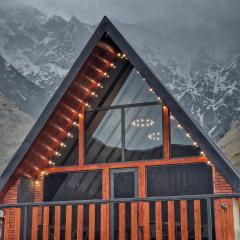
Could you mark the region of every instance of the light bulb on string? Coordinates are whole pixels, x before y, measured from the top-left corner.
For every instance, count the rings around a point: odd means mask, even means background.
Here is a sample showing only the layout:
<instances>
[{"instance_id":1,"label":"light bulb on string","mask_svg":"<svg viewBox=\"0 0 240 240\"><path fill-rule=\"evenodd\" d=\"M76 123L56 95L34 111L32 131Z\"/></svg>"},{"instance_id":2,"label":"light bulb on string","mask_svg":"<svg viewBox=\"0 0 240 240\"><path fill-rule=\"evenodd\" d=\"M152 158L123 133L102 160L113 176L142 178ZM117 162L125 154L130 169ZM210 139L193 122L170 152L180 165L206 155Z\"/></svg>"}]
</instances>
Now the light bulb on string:
<instances>
[{"instance_id":1,"label":"light bulb on string","mask_svg":"<svg viewBox=\"0 0 240 240\"><path fill-rule=\"evenodd\" d=\"M79 125L75 120L73 123L73 127L74 126L78 127Z\"/></svg>"},{"instance_id":2,"label":"light bulb on string","mask_svg":"<svg viewBox=\"0 0 240 240\"><path fill-rule=\"evenodd\" d=\"M148 137L150 140L159 141L160 139L160 132L154 132L150 134L149 133Z\"/></svg>"},{"instance_id":3,"label":"light bulb on string","mask_svg":"<svg viewBox=\"0 0 240 240\"><path fill-rule=\"evenodd\" d=\"M61 156L61 153L57 151L55 152L55 156Z\"/></svg>"},{"instance_id":4,"label":"light bulb on string","mask_svg":"<svg viewBox=\"0 0 240 240\"><path fill-rule=\"evenodd\" d=\"M111 68L116 69L116 65L113 63L111 63L110 66Z\"/></svg>"},{"instance_id":5,"label":"light bulb on string","mask_svg":"<svg viewBox=\"0 0 240 240\"><path fill-rule=\"evenodd\" d=\"M67 137L72 138L73 138L73 134L69 132L67 133Z\"/></svg>"},{"instance_id":6,"label":"light bulb on string","mask_svg":"<svg viewBox=\"0 0 240 240\"><path fill-rule=\"evenodd\" d=\"M142 127L152 127L150 126L154 125L154 121L151 119L147 119L143 118L141 119L136 119L131 122L132 126L139 128L138 127L144 128Z\"/></svg>"},{"instance_id":7,"label":"light bulb on string","mask_svg":"<svg viewBox=\"0 0 240 240\"><path fill-rule=\"evenodd\" d=\"M66 148L68 146L63 142L61 142L60 145L60 147Z\"/></svg>"}]
</instances>

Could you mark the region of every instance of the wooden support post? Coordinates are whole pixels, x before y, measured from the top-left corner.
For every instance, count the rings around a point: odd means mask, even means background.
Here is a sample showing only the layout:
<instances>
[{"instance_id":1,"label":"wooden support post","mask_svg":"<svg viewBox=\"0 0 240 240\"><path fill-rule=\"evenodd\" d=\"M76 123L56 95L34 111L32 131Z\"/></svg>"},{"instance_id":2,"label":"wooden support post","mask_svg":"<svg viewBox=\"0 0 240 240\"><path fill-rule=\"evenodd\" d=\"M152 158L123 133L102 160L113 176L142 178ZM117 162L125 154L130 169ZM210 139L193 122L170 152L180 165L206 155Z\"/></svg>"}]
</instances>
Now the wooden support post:
<instances>
[{"instance_id":1,"label":"wooden support post","mask_svg":"<svg viewBox=\"0 0 240 240\"><path fill-rule=\"evenodd\" d=\"M31 239L33 240L37 240L38 238L37 233L38 235L38 207L33 207L32 210L32 226Z\"/></svg>"},{"instance_id":2,"label":"wooden support post","mask_svg":"<svg viewBox=\"0 0 240 240\"><path fill-rule=\"evenodd\" d=\"M65 240L71 240L72 228L72 207L71 205L67 205L66 208L66 217L65 232Z\"/></svg>"},{"instance_id":3,"label":"wooden support post","mask_svg":"<svg viewBox=\"0 0 240 240\"><path fill-rule=\"evenodd\" d=\"M89 232L89 238L87 239L91 240L94 240L95 238L95 204L90 204L89 207L89 224L88 228Z\"/></svg>"},{"instance_id":4,"label":"wooden support post","mask_svg":"<svg viewBox=\"0 0 240 240\"><path fill-rule=\"evenodd\" d=\"M77 240L83 240L83 220L84 210L83 205L78 205L77 212Z\"/></svg>"},{"instance_id":5,"label":"wooden support post","mask_svg":"<svg viewBox=\"0 0 240 240\"><path fill-rule=\"evenodd\" d=\"M55 206L55 210L54 223L54 240L60 240L60 222L61 218L60 220L61 214L61 207L59 206Z\"/></svg>"},{"instance_id":6,"label":"wooden support post","mask_svg":"<svg viewBox=\"0 0 240 240\"><path fill-rule=\"evenodd\" d=\"M137 208L137 204L139 203L134 202L132 203L131 204L131 240L135 240L138 239L138 223Z\"/></svg>"},{"instance_id":7,"label":"wooden support post","mask_svg":"<svg viewBox=\"0 0 240 240\"><path fill-rule=\"evenodd\" d=\"M47 206L45 206L43 210L43 240L48 240L49 234L49 207Z\"/></svg>"},{"instance_id":8,"label":"wooden support post","mask_svg":"<svg viewBox=\"0 0 240 240\"><path fill-rule=\"evenodd\" d=\"M9 240L10 238L9 233L10 235L10 209L8 208L6 209L4 209L4 215L5 219L4 226L4 240Z\"/></svg>"},{"instance_id":9,"label":"wooden support post","mask_svg":"<svg viewBox=\"0 0 240 240\"><path fill-rule=\"evenodd\" d=\"M200 240L202 239L201 228L201 204L200 200L194 200L194 226L195 238L196 240Z\"/></svg>"},{"instance_id":10,"label":"wooden support post","mask_svg":"<svg viewBox=\"0 0 240 240\"><path fill-rule=\"evenodd\" d=\"M78 130L79 134L78 133L79 141L79 166L83 166L84 165L85 157L85 144L84 123L84 108L83 106L81 113L79 115L79 126Z\"/></svg>"},{"instance_id":11,"label":"wooden support post","mask_svg":"<svg viewBox=\"0 0 240 240\"><path fill-rule=\"evenodd\" d=\"M162 240L162 203L160 202L155 202L155 213L156 229L156 240Z\"/></svg>"},{"instance_id":12,"label":"wooden support post","mask_svg":"<svg viewBox=\"0 0 240 240\"><path fill-rule=\"evenodd\" d=\"M169 110L164 104L163 109L163 133L164 153L164 160L169 160L170 158L170 115Z\"/></svg>"},{"instance_id":13,"label":"wooden support post","mask_svg":"<svg viewBox=\"0 0 240 240\"><path fill-rule=\"evenodd\" d=\"M125 240L126 236L126 229L125 216L126 218L125 211L125 203L119 203L119 240Z\"/></svg>"},{"instance_id":14,"label":"wooden support post","mask_svg":"<svg viewBox=\"0 0 240 240\"><path fill-rule=\"evenodd\" d=\"M187 240L188 238L188 229L187 212L187 201L185 200L181 200L180 203L180 210L181 226L181 240Z\"/></svg>"},{"instance_id":15,"label":"wooden support post","mask_svg":"<svg viewBox=\"0 0 240 240\"><path fill-rule=\"evenodd\" d=\"M171 240L175 240L175 218L174 205L174 201L168 201L168 239Z\"/></svg>"}]
</instances>

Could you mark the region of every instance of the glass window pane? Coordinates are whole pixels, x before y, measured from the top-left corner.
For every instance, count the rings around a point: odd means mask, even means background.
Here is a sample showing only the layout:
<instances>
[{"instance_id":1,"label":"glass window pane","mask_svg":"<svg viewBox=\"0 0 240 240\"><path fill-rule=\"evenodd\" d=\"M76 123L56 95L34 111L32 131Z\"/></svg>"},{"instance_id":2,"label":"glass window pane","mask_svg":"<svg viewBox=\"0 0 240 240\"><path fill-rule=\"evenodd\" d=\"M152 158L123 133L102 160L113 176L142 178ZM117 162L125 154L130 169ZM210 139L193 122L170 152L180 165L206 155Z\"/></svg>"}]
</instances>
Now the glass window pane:
<instances>
[{"instance_id":1,"label":"glass window pane","mask_svg":"<svg viewBox=\"0 0 240 240\"><path fill-rule=\"evenodd\" d=\"M113 106L118 105L130 104L137 103L150 102L157 101L158 99L157 95L154 93L147 83L135 69L132 70L132 71L126 80L126 81L116 96L114 100L111 105Z\"/></svg>"},{"instance_id":2,"label":"glass window pane","mask_svg":"<svg viewBox=\"0 0 240 240\"><path fill-rule=\"evenodd\" d=\"M89 125L85 127L85 136L86 140L85 153L85 163L100 163L113 162L117 162L121 161L122 157L122 151L121 146L122 148L121 137L121 112L120 108L115 110L112 110L92 112L86 112L85 117L86 115L86 123L91 114L95 114Z\"/></svg>"},{"instance_id":3,"label":"glass window pane","mask_svg":"<svg viewBox=\"0 0 240 240\"><path fill-rule=\"evenodd\" d=\"M46 176L45 190L45 201L57 201L77 200L98 199L102 199L102 175L101 171L85 171L83 172L79 172L59 174L53 174Z\"/></svg>"},{"instance_id":4,"label":"glass window pane","mask_svg":"<svg viewBox=\"0 0 240 240\"><path fill-rule=\"evenodd\" d=\"M183 128L174 117L171 117L170 125L171 139L171 156L172 158L177 157L199 156L200 154L200 150L196 142L193 141L191 137Z\"/></svg>"},{"instance_id":5,"label":"glass window pane","mask_svg":"<svg viewBox=\"0 0 240 240\"><path fill-rule=\"evenodd\" d=\"M166 166L161 166L147 167L147 197L162 196L175 196L180 195L203 194L208 194L212 193L212 171L210 166L206 164L188 164L184 165Z\"/></svg>"},{"instance_id":6,"label":"glass window pane","mask_svg":"<svg viewBox=\"0 0 240 240\"><path fill-rule=\"evenodd\" d=\"M135 187L134 183L135 181L134 176L134 172L121 172L117 173L114 173L114 198L130 198L135 196Z\"/></svg>"},{"instance_id":7,"label":"glass window pane","mask_svg":"<svg viewBox=\"0 0 240 240\"><path fill-rule=\"evenodd\" d=\"M150 159L161 159L163 156L163 145L162 122L162 105L150 105L152 106L136 107L125 108L125 161L147 160Z\"/></svg>"}]
</instances>

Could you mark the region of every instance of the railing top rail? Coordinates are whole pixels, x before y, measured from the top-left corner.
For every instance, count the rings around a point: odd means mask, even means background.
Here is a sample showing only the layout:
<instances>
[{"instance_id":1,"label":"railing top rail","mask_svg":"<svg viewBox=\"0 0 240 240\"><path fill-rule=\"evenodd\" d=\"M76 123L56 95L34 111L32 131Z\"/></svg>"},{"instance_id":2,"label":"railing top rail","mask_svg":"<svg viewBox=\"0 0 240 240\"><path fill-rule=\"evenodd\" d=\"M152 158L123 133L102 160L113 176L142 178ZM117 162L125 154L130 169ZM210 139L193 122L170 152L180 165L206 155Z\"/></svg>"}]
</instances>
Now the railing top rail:
<instances>
[{"instance_id":1,"label":"railing top rail","mask_svg":"<svg viewBox=\"0 0 240 240\"><path fill-rule=\"evenodd\" d=\"M37 206L41 206L70 205L77 205L81 204L85 205L94 204L118 203L123 202L127 203L134 202L152 202L156 201L183 200L192 200L201 199L205 200L210 199L219 199L224 198L222 199L235 198L240 198L240 193L235 193L233 194L214 194L192 195L170 196L151 197L139 198L126 198L116 199L102 200L98 199L88 200L79 200L63 201L41 202L29 202L25 203L7 204L0 204L0 209L7 208L31 207Z\"/></svg>"}]
</instances>

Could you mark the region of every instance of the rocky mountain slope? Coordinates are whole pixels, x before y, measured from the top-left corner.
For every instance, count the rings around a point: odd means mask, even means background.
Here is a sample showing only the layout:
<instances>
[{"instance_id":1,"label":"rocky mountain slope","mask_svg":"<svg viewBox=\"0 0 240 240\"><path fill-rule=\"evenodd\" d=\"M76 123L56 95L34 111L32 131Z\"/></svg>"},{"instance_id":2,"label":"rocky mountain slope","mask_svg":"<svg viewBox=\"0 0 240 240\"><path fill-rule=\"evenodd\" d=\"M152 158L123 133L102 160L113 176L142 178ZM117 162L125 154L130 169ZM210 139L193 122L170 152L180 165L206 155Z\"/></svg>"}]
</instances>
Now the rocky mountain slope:
<instances>
[{"instance_id":1,"label":"rocky mountain slope","mask_svg":"<svg viewBox=\"0 0 240 240\"><path fill-rule=\"evenodd\" d=\"M233 131L237 131L237 128L233 128L235 120L239 119L240 103L240 48L233 47L223 48L210 43L202 45L189 52L182 49L178 46L168 42L161 34L143 26L138 24L125 24L117 22L117 26L130 43L144 59L147 63L156 73L176 98L182 105L197 121L215 141L219 141L220 146L224 148L222 139L229 130L233 136ZM66 20L60 16L56 16L48 17L36 9L29 7L22 8L0 8L0 54L20 72L25 77L30 80L33 84L39 86L47 96L45 99L49 99L59 85L78 55L96 26L92 26L81 22L76 17ZM35 94L25 92L25 98L28 99ZM35 99L30 99L31 104L37 103ZM0 87L6 89L5 83ZM44 106L45 102L36 104ZM11 80L10 85L15 83Z\"/></svg>"}]
</instances>

